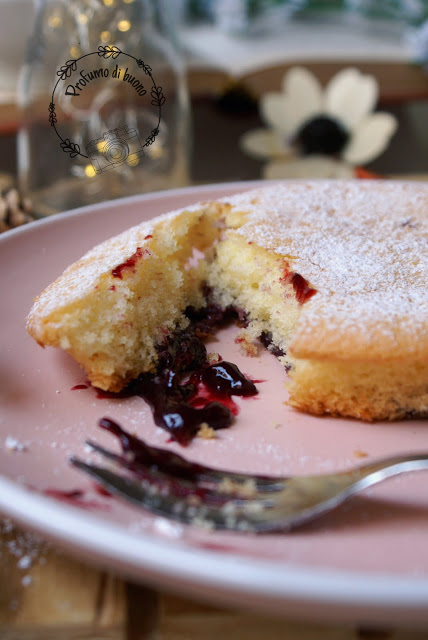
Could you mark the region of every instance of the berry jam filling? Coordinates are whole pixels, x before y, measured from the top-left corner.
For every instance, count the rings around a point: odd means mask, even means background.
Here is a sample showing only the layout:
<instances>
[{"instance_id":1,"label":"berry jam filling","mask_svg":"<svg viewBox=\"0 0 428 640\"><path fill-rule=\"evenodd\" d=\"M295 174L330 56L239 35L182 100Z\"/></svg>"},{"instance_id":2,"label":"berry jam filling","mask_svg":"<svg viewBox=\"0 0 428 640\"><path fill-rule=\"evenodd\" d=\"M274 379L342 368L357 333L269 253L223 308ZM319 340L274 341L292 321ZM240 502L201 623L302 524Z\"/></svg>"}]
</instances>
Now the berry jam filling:
<instances>
[{"instance_id":1,"label":"berry jam filling","mask_svg":"<svg viewBox=\"0 0 428 640\"><path fill-rule=\"evenodd\" d=\"M189 328L166 337L163 343L158 349L158 370L156 374L144 373L130 383L124 392L115 395L126 396L137 395L143 398L151 407L155 423L167 431L173 439L185 447L195 436L203 423L216 430L229 427L239 409L230 396L250 397L258 393L254 383L247 379L235 364L223 361L209 364L203 339L213 335L215 330L234 321L243 325L248 322L244 313L231 306L223 308L209 300L210 292L206 289L207 307L197 310L189 306L185 313L191 322Z\"/></svg>"},{"instance_id":2,"label":"berry jam filling","mask_svg":"<svg viewBox=\"0 0 428 640\"><path fill-rule=\"evenodd\" d=\"M285 355L284 351L280 348L273 344L272 333L270 332L262 332L259 338L260 342L275 356L278 358Z\"/></svg>"},{"instance_id":3,"label":"berry jam filling","mask_svg":"<svg viewBox=\"0 0 428 640\"><path fill-rule=\"evenodd\" d=\"M221 394L209 389L205 384L200 381L200 375L196 373L191 378L192 382L196 377L197 381L197 391L196 395L190 398L189 403L193 408L204 408L210 402L218 402L229 410L232 416L237 416L239 412L239 407L230 395Z\"/></svg>"},{"instance_id":4,"label":"berry jam filling","mask_svg":"<svg viewBox=\"0 0 428 640\"><path fill-rule=\"evenodd\" d=\"M317 293L317 290L309 286L308 281L302 276L299 273L290 271L288 267L288 263L284 260L285 264L283 271L283 275L280 279L280 283L286 284L291 283L293 287L295 294L296 299L298 303L302 305L310 299L311 297Z\"/></svg>"},{"instance_id":5,"label":"berry jam filling","mask_svg":"<svg viewBox=\"0 0 428 640\"><path fill-rule=\"evenodd\" d=\"M291 278L292 285L295 292L296 298L299 304L303 304L318 292L316 289L310 287L308 281L299 274L298 273L294 273Z\"/></svg>"},{"instance_id":6,"label":"berry jam filling","mask_svg":"<svg viewBox=\"0 0 428 640\"><path fill-rule=\"evenodd\" d=\"M145 399L151 407L155 423L169 432L172 438L178 441L181 445L186 446L198 432L202 423L206 423L215 430L228 427L232 424L233 418L232 412L225 406L217 401L210 402L199 408L193 407L190 402L192 398L198 391L193 384L178 384L175 373L171 370L167 370L158 375L143 374L130 385L130 389L133 395L138 395Z\"/></svg>"},{"instance_id":7,"label":"berry jam filling","mask_svg":"<svg viewBox=\"0 0 428 640\"><path fill-rule=\"evenodd\" d=\"M206 306L197 310L193 307L186 308L186 315L189 319L195 330L195 334L200 338L204 338L213 336L216 329L226 326L233 322L239 327L244 328L248 326L249 322L247 314L240 308L230 305L225 308L211 301L212 291L209 287L204 287L203 293L207 302Z\"/></svg>"},{"instance_id":8,"label":"berry jam filling","mask_svg":"<svg viewBox=\"0 0 428 640\"><path fill-rule=\"evenodd\" d=\"M143 255L148 253L148 249L143 249L138 246L135 252L129 259L115 267L111 272L114 278L115 277L123 280L123 273L127 270L131 270L129 271L135 272L135 267L137 263L143 256Z\"/></svg>"}]
</instances>

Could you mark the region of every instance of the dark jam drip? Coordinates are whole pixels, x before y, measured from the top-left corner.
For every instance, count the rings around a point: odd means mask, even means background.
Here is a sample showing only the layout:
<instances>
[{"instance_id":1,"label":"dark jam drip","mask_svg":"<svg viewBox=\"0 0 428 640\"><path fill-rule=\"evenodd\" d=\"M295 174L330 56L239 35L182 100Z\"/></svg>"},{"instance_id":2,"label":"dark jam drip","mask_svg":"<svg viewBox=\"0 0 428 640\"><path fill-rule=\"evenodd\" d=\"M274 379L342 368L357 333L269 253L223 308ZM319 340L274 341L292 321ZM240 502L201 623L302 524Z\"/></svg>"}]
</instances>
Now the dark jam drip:
<instances>
[{"instance_id":1,"label":"dark jam drip","mask_svg":"<svg viewBox=\"0 0 428 640\"><path fill-rule=\"evenodd\" d=\"M115 267L111 272L113 276L122 280L124 271L129 270L135 271L135 267L138 261L143 257L144 251L141 247L138 247L133 255L129 259Z\"/></svg>"},{"instance_id":2,"label":"dark jam drip","mask_svg":"<svg viewBox=\"0 0 428 640\"><path fill-rule=\"evenodd\" d=\"M308 281L302 276L299 273L290 271L286 262L283 272L283 276L279 279L281 283L286 284L291 283L293 287L295 294L296 299L301 305L307 302L311 297L317 293L317 290L309 286Z\"/></svg>"},{"instance_id":3,"label":"dark jam drip","mask_svg":"<svg viewBox=\"0 0 428 640\"><path fill-rule=\"evenodd\" d=\"M239 368L235 364L225 361L211 365L202 370L201 377L202 382L211 390L218 393L226 395L251 396L256 395L258 392L253 382L240 372Z\"/></svg>"},{"instance_id":4,"label":"dark jam drip","mask_svg":"<svg viewBox=\"0 0 428 640\"><path fill-rule=\"evenodd\" d=\"M231 496L214 494L205 487L201 486L196 486L195 481L206 476L207 468L189 461L171 451L150 446L141 440L123 430L119 424L105 416L99 422L99 426L118 438L122 448L123 455L119 456L121 466L125 468L137 479L149 481L153 488L157 488L163 492L167 491L175 497L194 496L203 500L207 506L214 505L221 507L229 500ZM183 485L179 479L184 479L193 481L188 485ZM157 479L155 471L160 471L163 475ZM168 477L169 473L174 477Z\"/></svg>"},{"instance_id":5,"label":"dark jam drip","mask_svg":"<svg viewBox=\"0 0 428 640\"><path fill-rule=\"evenodd\" d=\"M162 449L150 446L143 441L127 432L116 422L106 417L99 420L99 426L113 435L120 441L121 447L127 461L134 466L149 466L153 469L159 469L165 472L169 472L181 478L194 479L195 475L203 470L203 467L195 463L189 461L175 453L167 449Z\"/></svg>"},{"instance_id":6,"label":"dark jam drip","mask_svg":"<svg viewBox=\"0 0 428 640\"><path fill-rule=\"evenodd\" d=\"M203 382L198 382L197 391L196 395L191 397L189 401L192 407L198 408L205 407L210 402L218 402L229 409L230 413L234 416L238 415L240 409L231 396L225 395L209 389ZM200 378L200 374L196 374L196 378Z\"/></svg>"},{"instance_id":7,"label":"dark jam drip","mask_svg":"<svg viewBox=\"0 0 428 640\"><path fill-rule=\"evenodd\" d=\"M193 407L190 402L197 391L194 385L179 384L176 379L176 374L171 370L167 370L160 375L145 374L136 379L131 386L133 394L144 398L151 407L155 423L169 432L173 439L177 440L181 445L186 446L198 432L202 423L206 423L215 430L228 427L232 424L233 416L230 410L219 402L210 402L201 408Z\"/></svg>"}]
</instances>

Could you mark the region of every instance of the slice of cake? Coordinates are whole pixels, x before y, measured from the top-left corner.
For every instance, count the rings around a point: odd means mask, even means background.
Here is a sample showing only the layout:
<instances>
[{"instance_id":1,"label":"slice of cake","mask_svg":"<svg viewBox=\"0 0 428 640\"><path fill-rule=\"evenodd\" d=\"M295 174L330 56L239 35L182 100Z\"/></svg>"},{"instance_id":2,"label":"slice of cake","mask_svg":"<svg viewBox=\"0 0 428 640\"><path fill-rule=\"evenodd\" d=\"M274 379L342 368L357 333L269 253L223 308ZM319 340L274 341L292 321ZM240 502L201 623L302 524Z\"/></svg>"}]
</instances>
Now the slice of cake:
<instances>
[{"instance_id":1,"label":"slice of cake","mask_svg":"<svg viewBox=\"0 0 428 640\"><path fill-rule=\"evenodd\" d=\"M27 321L27 331L42 345L60 347L72 355L82 366L92 384L104 390L119 391L142 371L155 371L157 359L156 347L173 331L185 328L189 321L182 313L188 305L199 307L204 303L201 284L207 277L208 253L219 233L219 226L214 216L208 217L202 209L196 207L181 211L173 212L141 224L95 247L70 267L36 299ZM205 260L194 258L194 250L207 255Z\"/></svg>"},{"instance_id":2,"label":"slice of cake","mask_svg":"<svg viewBox=\"0 0 428 640\"><path fill-rule=\"evenodd\" d=\"M310 413L348 416L368 420L393 419L428 415L428 186L414 183L405 184L372 181L338 182L282 182L212 203L204 203L145 223L95 248L70 268L37 299L28 318L28 330L39 343L62 347L80 362L94 386L117 391L140 373L156 369L158 348L168 335L189 324L186 308L204 305L203 288L207 282L218 305L239 308L247 314L246 343L260 338L290 370L290 405ZM197 248L199 259L193 257Z\"/></svg>"}]
</instances>

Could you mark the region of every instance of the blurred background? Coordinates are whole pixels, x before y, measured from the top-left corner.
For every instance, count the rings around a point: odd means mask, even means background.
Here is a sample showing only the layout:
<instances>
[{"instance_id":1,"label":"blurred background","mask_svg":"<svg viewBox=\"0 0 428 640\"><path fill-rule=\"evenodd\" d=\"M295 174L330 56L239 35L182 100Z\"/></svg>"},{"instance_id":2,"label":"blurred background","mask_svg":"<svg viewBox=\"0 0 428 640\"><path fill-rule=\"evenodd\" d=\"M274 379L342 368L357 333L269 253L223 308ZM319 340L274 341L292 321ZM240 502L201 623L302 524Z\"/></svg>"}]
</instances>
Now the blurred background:
<instances>
[{"instance_id":1,"label":"blurred background","mask_svg":"<svg viewBox=\"0 0 428 640\"><path fill-rule=\"evenodd\" d=\"M428 2L423 0L209 0L69 0L0 0L0 171L3 185L15 184L21 197L30 199L39 216L102 199L176 186L273 177L335 177L359 175L424 179L428 172ZM65 61L88 52L93 43L114 44L146 50L145 17L135 8L151 5L151 32L164 39L165 46L151 43L145 57L159 76L169 64L169 80L163 80L167 93L163 131L138 168L123 173L118 185L105 189L105 176L93 176L89 165L67 159L67 168L59 169L66 161L48 126L49 91L55 81L55 72ZM269 101L295 99L285 75L296 67L312 74L322 92L339 72L356 68L360 83L353 86L355 100L368 77L375 83L367 109L391 114L394 120L377 152L359 154L351 163L333 141L333 152L316 147L316 162L299 162L308 152L308 144L295 145L290 153L289 143L302 143L301 128L285 141L289 123L276 123ZM247 133L268 131L270 149L259 150L259 139L244 140ZM65 174L73 164L72 187L66 198ZM76 194L75 184L91 186L83 201ZM72 134L84 142L81 117ZM343 101L345 111L353 101L350 87ZM281 155L282 163L272 170L268 162ZM38 71L52 67L51 74L39 80ZM335 134L323 129L321 133L330 143ZM41 153L40 139L49 139L49 145ZM346 117L336 113L333 120L346 124ZM49 185L43 184L42 174L54 177ZM345 136L348 143L354 131L348 130ZM54 37L62 46L53 48ZM311 127L309 148L314 139Z\"/></svg>"}]
</instances>

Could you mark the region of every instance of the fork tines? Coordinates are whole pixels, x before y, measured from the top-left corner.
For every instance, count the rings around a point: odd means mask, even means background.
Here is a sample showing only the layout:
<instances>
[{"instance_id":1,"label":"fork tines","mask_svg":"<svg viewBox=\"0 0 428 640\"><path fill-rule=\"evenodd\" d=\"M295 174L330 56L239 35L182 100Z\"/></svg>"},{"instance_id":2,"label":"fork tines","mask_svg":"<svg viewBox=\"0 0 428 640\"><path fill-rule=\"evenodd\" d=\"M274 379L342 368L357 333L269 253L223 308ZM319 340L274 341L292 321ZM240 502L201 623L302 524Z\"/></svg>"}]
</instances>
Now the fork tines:
<instances>
[{"instance_id":1,"label":"fork tines","mask_svg":"<svg viewBox=\"0 0 428 640\"><path fill-rule=\"evenodd\" d=\"M154 513L186 523L198 524L210 528L256 531L264 529L263 524L267 513L274 505L273 498L276 491L283 489L285 481L218 470L191 462L171 451L150 446L126 432L112 420L104 419L102 426L119 438L122 446L122 454L114 453L92 441L87 441L88 445L110 463L109 469L71 457L71 464L88 474L110 492L118 495Z\"/></svg>"},{"instance_id":2,"label":"fork tines","mask_svg":"<svg viewBox=\"0 0 428 640\"><path fill-rule=\"evenodd\" d=\"M263 513L273 505L270 498L265 499L249 484L229 483L225 480L224 487L220 484L218 490L205 488L189 481L158 472L152 473L149 469L138 474L138 479L120 474L112 470L84 462L73 456L70 461L73 465L90 475L108 491L125 499L158 515L173 519L183 523L199 525L208 528L253 531L260 531L264 520Z\"/></svg>"},{"instance_id":3,"label":"fork tines","mask_svg":"<svg viewBox=\"0 0 428 640\"><path fill-rule=\"evenodd\" d=\"M211 484L216 485L227 480L244 484L250 481L254 483L258 491L278 491L283 489L284 478L278 479L260 475L241 474L213 468L197 463L192 462L171 450L150 446L142 440L128 433L114 421L108 418L102 418L99 422L99 426L118 438L122 448L123 456L118 456L110 452L91 441L86 441L88 445L105 457L110 459L123 466L132 464L134 469L149 467L153 475L157 470L162 473L169 473L178 478L187 479L194 482Z\"/></svg>"}]
</instances>

